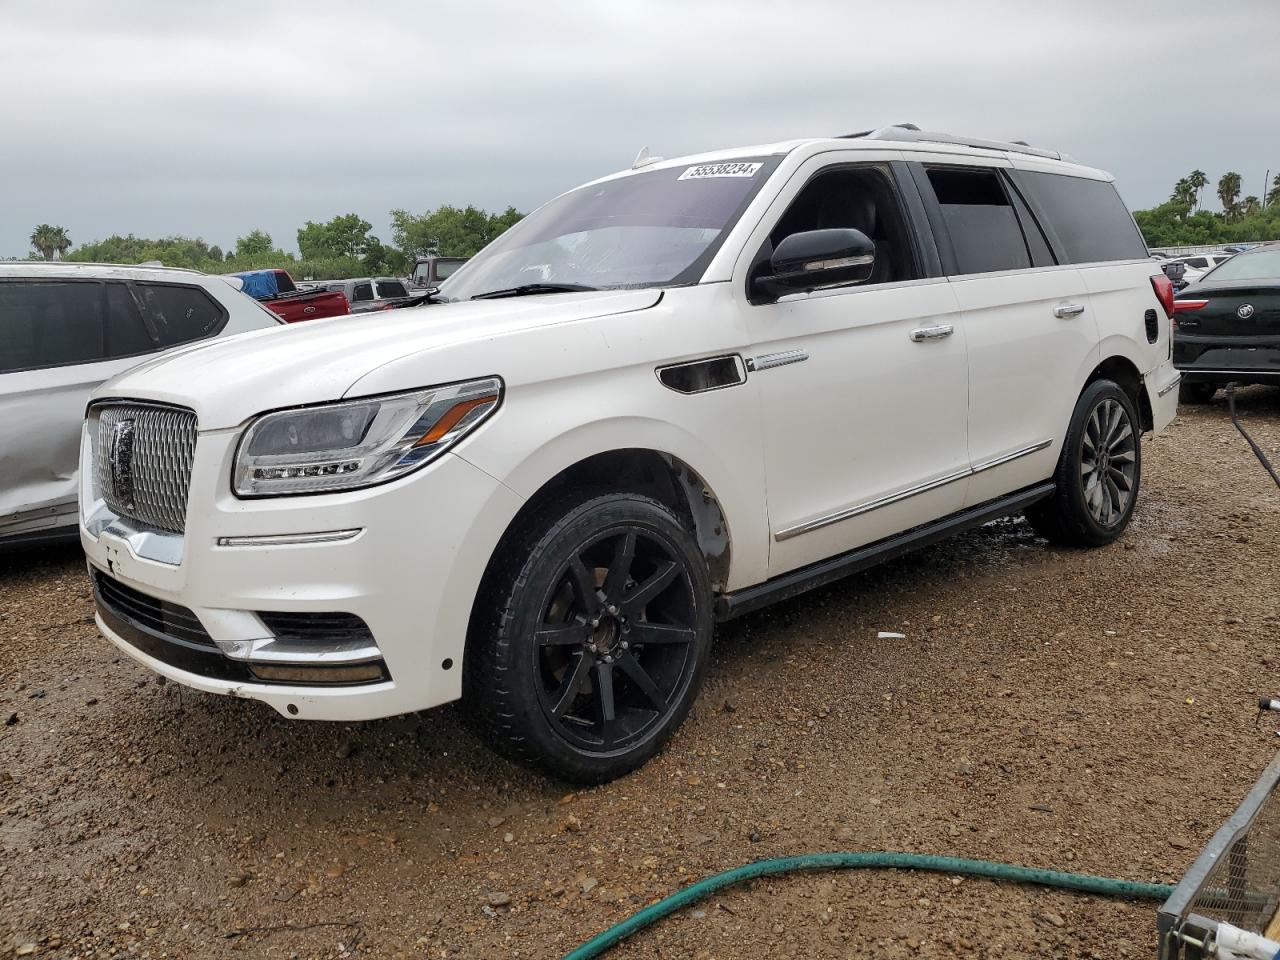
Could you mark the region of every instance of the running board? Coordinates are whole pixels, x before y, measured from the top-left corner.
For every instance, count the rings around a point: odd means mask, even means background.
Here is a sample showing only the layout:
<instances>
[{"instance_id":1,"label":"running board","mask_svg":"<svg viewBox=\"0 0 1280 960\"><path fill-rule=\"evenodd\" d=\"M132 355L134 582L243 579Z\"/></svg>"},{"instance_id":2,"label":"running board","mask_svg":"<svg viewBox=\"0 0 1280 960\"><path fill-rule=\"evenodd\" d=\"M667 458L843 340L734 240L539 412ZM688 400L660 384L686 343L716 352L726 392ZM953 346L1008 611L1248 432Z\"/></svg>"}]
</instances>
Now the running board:
<instances>
[{"instance_id":1,"label":"running board","mask_svg":"<svg viewBox=\"0 0 1280 960\"><path fill-rule=\"evenodd\" d=\"M946 539L965 530L1004 516L1017 513L1053 494L1056 488L1054 483L1046 482L962 511L857 549L778 576L762 583L724 595L716 600L715 614L718 621L729 620L778 601L792 597L898 557L914 550Z\"/></svg>"}]
</instances>

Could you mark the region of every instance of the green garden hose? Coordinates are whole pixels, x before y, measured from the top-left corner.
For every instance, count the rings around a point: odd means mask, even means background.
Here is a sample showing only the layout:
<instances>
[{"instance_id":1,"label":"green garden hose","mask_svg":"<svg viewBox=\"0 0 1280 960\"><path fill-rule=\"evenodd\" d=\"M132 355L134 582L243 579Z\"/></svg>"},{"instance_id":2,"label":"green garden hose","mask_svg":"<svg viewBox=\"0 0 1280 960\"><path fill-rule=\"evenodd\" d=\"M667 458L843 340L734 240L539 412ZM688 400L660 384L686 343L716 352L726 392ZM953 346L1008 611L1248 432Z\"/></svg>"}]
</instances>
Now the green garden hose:
<instances>
[{"instance_id":1,"label":"green garden hose","mask_svg":"<svg viewBox=\"0 0 1280 960\"><path fill-rule=\"evenodd\" d=\"M1061 888L1100 896L1130 899L1165 900L1173 893L1174 886L1138 882L945 856L886 852L835 852L803 855L758 861L707 877L637 912L566 955L562 960L592 960L622 940L673 913L730 886L755 878L795 872L837 869L900 869L929 871Z\"/></svg>"}]
</instances>

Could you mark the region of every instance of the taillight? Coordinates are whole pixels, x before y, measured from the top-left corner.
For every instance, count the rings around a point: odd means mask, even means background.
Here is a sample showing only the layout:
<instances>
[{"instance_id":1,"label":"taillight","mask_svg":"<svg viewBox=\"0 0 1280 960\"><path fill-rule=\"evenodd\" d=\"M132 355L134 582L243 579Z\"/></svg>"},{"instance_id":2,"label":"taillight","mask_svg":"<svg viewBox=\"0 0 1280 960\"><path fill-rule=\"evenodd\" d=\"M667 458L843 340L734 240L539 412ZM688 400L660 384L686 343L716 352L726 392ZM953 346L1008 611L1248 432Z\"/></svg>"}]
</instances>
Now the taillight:
<instances>
[{"instance_id":1,"label":"taillight","mask_svg":"<svg viewBox=\"0 0 1280 960\"><path fill-rule=\"evenodd\" d=\"M1172 281L1162 272L1150 277L1151 284L1157 298L1169 319L1173 318L1175 311L1175 295Z\"/></svg>"},{"instance_id":2,"label":"taillight","mask_svg":"<svg viewBox=\"0 0 1280 960\"><path fill-rule=\"evenodd\" d=\"M1206 307L1209 301L1206 299L1179 299L1174 301L1173 309L1175 313L1179 313L1193 311L1198 311Z\"/></svg>"}]
</instances>

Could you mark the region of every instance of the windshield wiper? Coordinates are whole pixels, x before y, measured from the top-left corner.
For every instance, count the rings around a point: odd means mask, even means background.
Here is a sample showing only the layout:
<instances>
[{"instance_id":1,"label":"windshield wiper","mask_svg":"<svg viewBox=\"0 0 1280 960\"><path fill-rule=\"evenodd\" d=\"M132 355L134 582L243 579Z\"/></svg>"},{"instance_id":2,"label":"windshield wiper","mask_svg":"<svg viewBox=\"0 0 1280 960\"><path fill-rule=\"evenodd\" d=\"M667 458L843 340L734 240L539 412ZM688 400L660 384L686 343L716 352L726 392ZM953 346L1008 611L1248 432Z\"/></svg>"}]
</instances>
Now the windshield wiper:
<instances>
[{"instance_id":1,"label":"windshield wiper","mask_svg":"<svg viewBox=\"0 0 1280 960\"><path fill-rule=\"evenodd\" d=\"M594 291L600 289L587 285L568 283L543 283L525 284L509 288L490 291L472 296L470 300L492 299L552 293Z\"/></svg>"}]
</instances>

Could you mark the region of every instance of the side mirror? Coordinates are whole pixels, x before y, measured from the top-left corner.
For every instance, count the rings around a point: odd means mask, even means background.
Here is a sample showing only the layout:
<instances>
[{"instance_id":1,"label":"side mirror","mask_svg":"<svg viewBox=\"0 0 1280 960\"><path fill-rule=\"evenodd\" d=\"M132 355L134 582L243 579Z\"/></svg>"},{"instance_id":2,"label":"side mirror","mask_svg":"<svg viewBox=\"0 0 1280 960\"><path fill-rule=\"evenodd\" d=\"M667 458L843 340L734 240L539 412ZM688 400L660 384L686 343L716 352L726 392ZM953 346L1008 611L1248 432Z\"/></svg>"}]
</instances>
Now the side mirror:
<instances>
[{"instance_id":1,"label":"side mirror","mask_svg":"<svg viewBox=\"0 0 1280 960\"><path fill-rule=\"evenodd\" d=\"M755 278L753 287L774 298L790 293L861 283L871 278L875 262L875 243L860 230L839 228L808 231L789 235L779 243L770 260L769 273Z\"/></svg>"}]
</instances>

